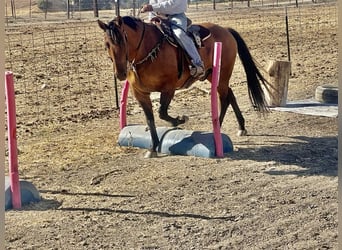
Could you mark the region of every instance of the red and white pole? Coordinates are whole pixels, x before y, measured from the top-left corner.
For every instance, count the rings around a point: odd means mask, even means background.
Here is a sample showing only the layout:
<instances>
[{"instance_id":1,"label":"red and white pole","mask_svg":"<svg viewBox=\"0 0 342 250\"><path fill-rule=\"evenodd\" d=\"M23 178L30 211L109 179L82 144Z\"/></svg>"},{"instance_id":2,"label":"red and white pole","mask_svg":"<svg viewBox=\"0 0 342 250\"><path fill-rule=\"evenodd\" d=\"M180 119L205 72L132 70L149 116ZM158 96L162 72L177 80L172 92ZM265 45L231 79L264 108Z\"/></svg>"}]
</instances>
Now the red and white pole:
<instances>
[{"instance_id":1,"label":"red and white pole","mask_svg":"<svg viewBox=\"0 0 342 250\"><path fill-rule=\"evenodd\" d=\"M223 151L222 138L220 130L220 126L218 114L217 88L219 80L220 75L221 61L222 43L220 42L215 42L214 47L213 69L212 77L211 94L211 103L212 119L213 129L215 144L215 148L216 156L218 157L222 157L224 156Z\"/></svg>"},{"instance_id":2,"label":"red and white pole","mask_svg":"<svg viewBox=\"0 0 342 250\"><path fill-rule=\"evenodd\" d=\"M126 80L123 87L121 95L120 104L120 129L123 129L127 124L126 111L127 103L127 99L129 87L129 83L128 80Z\"/></svg>"},{"instance_id":3,"label":"red and white pole","mask_svg":"<svg viewBox=\"0 0 342 250\"><path fill-rule=\"evenodd\" d=\"M11 189L12 205L15 210L21 208L21 195L19 178L18 165L17 143L16 136L16 115L15 96L14 87L13 72L6 72L5 75L6 105L7 105L7 122L8 138L9 172Z\"/></svg>"}]
</instances>

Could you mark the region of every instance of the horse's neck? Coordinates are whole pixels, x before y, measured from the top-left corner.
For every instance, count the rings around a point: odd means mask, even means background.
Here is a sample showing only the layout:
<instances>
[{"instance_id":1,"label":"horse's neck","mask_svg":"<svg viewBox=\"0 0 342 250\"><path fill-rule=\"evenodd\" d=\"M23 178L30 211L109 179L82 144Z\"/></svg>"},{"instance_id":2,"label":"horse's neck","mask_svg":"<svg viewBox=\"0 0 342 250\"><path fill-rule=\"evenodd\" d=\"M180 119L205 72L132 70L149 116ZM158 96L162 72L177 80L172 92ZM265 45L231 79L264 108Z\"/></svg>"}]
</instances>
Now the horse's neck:
<instances>
[{"instance_id":1,"label":"horse's neck","mask_svg":"<svg viewBox=\"0 0 342 250\"><path fill-rule=\"evenodd\" d=\"M153 48L159 41L160 43L163 38L163 36L159 30L152 24L146 24L146 23L144 24L146 28L144 41L145 43L145 47L146 49L150 49Z\"/></svg>"},{"instance_id":2,"label":"horse's neck","mask_svg":"<svg viewBox=\"0 0 342 250\"><path fill-rule=\"evenodd\" d=\"M137 62L137 61L141 60L149 54L153 49L161 40L161 34L157 29L156 27L147 23L145 23L141 22L140 24L139 22L139 28L135 31L131 29L127 33L128 40L130 53L129 51L130 58L128 59L131 61L133 60Z\"/></svg>"}]
</instances>

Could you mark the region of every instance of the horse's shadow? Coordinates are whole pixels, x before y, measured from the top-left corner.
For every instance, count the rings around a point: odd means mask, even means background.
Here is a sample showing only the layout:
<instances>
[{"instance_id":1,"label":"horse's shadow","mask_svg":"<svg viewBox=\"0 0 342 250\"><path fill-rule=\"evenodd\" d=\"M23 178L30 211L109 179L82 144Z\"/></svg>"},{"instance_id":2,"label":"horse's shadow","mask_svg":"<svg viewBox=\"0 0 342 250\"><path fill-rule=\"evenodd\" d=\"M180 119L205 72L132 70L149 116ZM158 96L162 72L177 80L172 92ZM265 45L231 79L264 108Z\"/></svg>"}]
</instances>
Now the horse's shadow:
<instances>
[{"instance_id":1,"label":"horse's shadow","mask_svg":"<svg viewBox=\"0 0 342 250\"><path fill-rule=\"evenodd\" d=\"M100 211L108 213L118 214L139 215L145 216L146 215L162 217L167 218L187 218L203 220L217 220L232 221L236 220L236 216L232 215L222 216L210 216L192 213L173 213L158 211L149 210L147 211L139 211L127 209L123 209L101 208L79 207L61 207L57 210L64 211L80 211L85 212L83 211L92 212L96 212Z\"/></svg>"},{"instance_id":2,"label":"horse's shadow","mask_svg":"<svg viewBox=\"0 0 342 250\"><path fill-rule=\"evenodd\" d=\"M80 203L75 200L76 207L63 207L63 202L58 201L55 199L43 199L37 203L33 203L28 206L24 206L23 210L34 210L38 211L55 210L71 212L99 212L99 211L111 214L125 214L129 215L154 216L166 218L187 218L203 220L212 220L235 221L237 216L232 215L218 216L214 216L192 213L171 213L164 211L148 210L144 211L144 210L125 209L101 207L77 207ZM134 198L136 195L122 194L113 194L93 192L70 192L66 190L41 190L41 193L58 194L63 196L65 195L69 195L77 197L80 196L94 196L116 198Z\"/></svg>"},{"instance_id":3,"label":"horse's shadow","mask_svg":"<svg viewBox=\"0 0 342 250\"><path fill-rule=\"evenodd\" d=\"M246 147L244 146L238 149L238 151L228 155L228 157L235 160L245 160L247 159L259 162L275 161L281 165L293 165L301 167L301 170L282 170L278 167L274 170L267 170L265 172L271 175L284 175L288 174L303 175L313 175L336 176L338 175L338 140L337 136L319 137L314 137L299 136L295 137L287 137L287 140L281 141L277 140L273 142L267 142L273 145L250 145L250 147ZM278 135L272 135L278 137L285 137ZM239 143L235 146L239 147Z\"/></svg>"}]
</instances>

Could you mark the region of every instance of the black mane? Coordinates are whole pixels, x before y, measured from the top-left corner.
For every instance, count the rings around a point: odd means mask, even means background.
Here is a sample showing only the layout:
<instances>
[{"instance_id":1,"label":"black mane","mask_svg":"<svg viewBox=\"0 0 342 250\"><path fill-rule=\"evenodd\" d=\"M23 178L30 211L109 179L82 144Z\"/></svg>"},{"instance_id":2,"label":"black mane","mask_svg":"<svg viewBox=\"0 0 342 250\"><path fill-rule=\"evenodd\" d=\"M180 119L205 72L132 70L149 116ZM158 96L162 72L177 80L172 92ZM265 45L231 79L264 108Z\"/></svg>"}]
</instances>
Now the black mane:
<instances>
[{"instance_id":1,"label":"black mane","mask_svg":"<svg viewBox=\"0 0 342 250\"><path fill-rule=\"evenodd\" d=\"M129 27L136 31L138 26L137 24L138 22L142 22L143 21L139 18L134 17L130 16L123 16L122 19L125 24Z\"/></svg>"}]
</instances>

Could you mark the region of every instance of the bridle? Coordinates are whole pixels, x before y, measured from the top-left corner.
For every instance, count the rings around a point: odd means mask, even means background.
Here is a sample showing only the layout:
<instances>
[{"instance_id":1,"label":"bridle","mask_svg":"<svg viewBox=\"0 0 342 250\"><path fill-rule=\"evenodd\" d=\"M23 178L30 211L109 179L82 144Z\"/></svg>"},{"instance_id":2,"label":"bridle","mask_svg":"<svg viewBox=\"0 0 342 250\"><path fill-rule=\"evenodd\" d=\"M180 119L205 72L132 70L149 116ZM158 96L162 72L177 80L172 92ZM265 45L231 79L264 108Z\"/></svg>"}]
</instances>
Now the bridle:
<instances>
[{"instance_id":1,"label":"bridle","mask_svg":"<svg viewBox=\"0 0 342 250\"><path fill-rule=\"evenodd\" d=\"M136 62L136 57L131 61L129 61L129 50L126 48L126 59L129 63L129 67L135 72L136 72L136 66L144 63L149 60L152 62L156 59L160 50L161 45L164 41L166 39L165 36L161 36L161 38L145 57ZM113 27L109 26L109 32L107 33L111 38L113 41L117 40L116 38L114 29L120 30L123 34L124 39L125 39L126 46L127 48L127 43L128 39L127 34L123 27L121 25L120 28L122 29L119 29L118 25L114 24ZM144 22L142 22L143 28L142 34L141 35L137 46L135 50L136 52L136 56L138 55L138 52L142 44L145 37L146 25Z\"/></svg>"}]
</instances>

